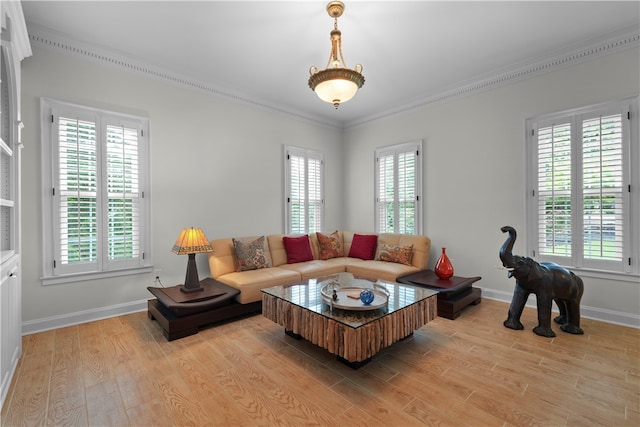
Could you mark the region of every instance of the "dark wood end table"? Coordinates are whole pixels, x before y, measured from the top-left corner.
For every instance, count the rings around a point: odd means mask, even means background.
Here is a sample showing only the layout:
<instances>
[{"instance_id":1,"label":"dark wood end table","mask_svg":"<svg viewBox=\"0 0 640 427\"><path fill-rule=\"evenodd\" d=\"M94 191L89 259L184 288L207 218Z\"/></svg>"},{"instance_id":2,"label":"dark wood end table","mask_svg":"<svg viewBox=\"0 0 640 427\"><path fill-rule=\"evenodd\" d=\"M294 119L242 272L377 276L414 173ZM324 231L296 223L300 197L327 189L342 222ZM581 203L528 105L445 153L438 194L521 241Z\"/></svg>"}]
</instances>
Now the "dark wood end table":
<instances>
[{"instance_id":1,"label":"dark wood end table","mask_svg":"<svg viewBox=\"0 0 640 427\"><path fill-rule=\"evenodd\" d=\"M437 303L438 309L438 316L453 320L460 316L462 310L470 304L475 305L481 303L481 289L472 287L472 284L480 280L482 277L462 277L454 276L449 279L445 280L440 279L432 270L421 270L421 271L397 278L397 282L411 285L424 287L438 291Z\"/></svg>"},{"instance_id":2,"label":"dark wood end table","mask_svg":"<svg viewBox=\"0 0 640 427\"><path fill-rule=\"evenodd\" d=\"M229 319L253 312L261 313L261 301L247 304L239 304L234 300L240 291L208 277L207 279L200 281L203 291L189 293L181 292L180 285L165 288L151 287L146 288L157 298L148 301L148 317L152 320L156 320L162 328L164 336L169 341L191 335L196 334L201 326Z\"/></svg>"}]
</instances>

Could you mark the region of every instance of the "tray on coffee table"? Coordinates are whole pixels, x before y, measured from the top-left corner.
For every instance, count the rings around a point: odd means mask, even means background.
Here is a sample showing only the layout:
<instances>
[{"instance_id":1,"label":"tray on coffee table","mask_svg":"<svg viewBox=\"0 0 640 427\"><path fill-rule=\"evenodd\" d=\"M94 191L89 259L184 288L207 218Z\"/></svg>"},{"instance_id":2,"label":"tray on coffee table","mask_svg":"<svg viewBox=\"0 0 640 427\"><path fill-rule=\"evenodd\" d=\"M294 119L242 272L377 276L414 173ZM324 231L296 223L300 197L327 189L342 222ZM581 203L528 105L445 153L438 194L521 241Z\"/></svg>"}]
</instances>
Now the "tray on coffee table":
<instances>
[{"instance_id":1,"label":"tray on coffee table","mask_svg":"<svg viewBox=\"0 0 640 427\"><path fill-rule=\"evenodd\" d=\"M339 287L332 283L328 283L322 289L323 301L334 308L362 311L367 310L374 310L387 306L389 294L387 290L381 286L377 287L374 283L372 287L365 288L355 287ZM364 289L369 289L373 292L374 298L370 304L364 304L360 298L360 294ZM336 297L334 300L333 293L334 289L336 293Z\"/></svg>"}]
</instances>

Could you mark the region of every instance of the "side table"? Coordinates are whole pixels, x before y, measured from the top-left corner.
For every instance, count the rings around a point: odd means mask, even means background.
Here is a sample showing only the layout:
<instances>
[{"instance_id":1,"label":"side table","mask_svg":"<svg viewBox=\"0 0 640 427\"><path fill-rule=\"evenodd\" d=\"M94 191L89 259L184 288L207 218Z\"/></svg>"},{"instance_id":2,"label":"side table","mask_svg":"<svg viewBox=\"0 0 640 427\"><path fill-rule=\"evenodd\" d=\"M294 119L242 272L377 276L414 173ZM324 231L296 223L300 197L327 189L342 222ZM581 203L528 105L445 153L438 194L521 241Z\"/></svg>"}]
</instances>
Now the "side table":
<instances>
[{"instance_id":1,"label":"side table","mask_svg":"<svg viewBox=\"0 0 640 427\"><path fill-rule=\"evenodd\" d=\"M472 284L480 280L482 277L462 277L454 276L446 280L439 279L432 270L421 270L421 271L400 277L397 282L411 285L424 287L438 291L437 303L438 309L438 316L453 320L460 316L462 309L471 304L476 305L481 302L481 289L472 287Z\"/></svg>"},{"instance_id":2,"label":"side table","mask_svg":"<svg viewBox=\"0 0 640 427\"><path fill-rule=\"evenodd\" d=\"M261 312L261 301L247 304L239 304L234 300L240 291L208 277L207 279L200 281L203 291L188 293L181 292L179 285L165 288L153 287L146 288L157 298L148 301L148 317L152 320L156 320L162 328L164 336L169 341L191 335L196 334L201 326L254 312Z\"/></svg>"}]
</instances>

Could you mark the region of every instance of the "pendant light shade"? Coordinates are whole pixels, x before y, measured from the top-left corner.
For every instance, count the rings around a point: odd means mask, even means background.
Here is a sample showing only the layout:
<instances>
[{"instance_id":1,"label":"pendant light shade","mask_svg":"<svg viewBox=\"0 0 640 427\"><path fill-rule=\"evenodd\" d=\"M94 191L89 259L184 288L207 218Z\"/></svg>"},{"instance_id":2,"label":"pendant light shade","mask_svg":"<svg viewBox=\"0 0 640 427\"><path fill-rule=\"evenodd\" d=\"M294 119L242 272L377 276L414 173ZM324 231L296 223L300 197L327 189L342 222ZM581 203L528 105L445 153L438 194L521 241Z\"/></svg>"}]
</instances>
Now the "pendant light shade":
<instances>
[{"instance_id":1,"label":"pendant light shade","mask_svg":"<svg viewBox=\"0 0 640 427\"><path fill-rule=\"evenodd\" d=\"M327 11L330 16L334 18L334 28L331 32L331 37L332 45L330 57L325 70L319 71L317 67L313 66L310 69L309 87L314 90L320 99L326 102L331 103L337 108L340 104L349 100L354 96L359 88L363 86L365 80L362 74L362 65L357 64L354 69L348 69L345 64L342 52L341 39L341 33L338 28L337 19L344 12L344 4L339 1L332 1L327 6Z\"/></svg>"}]
</instances>

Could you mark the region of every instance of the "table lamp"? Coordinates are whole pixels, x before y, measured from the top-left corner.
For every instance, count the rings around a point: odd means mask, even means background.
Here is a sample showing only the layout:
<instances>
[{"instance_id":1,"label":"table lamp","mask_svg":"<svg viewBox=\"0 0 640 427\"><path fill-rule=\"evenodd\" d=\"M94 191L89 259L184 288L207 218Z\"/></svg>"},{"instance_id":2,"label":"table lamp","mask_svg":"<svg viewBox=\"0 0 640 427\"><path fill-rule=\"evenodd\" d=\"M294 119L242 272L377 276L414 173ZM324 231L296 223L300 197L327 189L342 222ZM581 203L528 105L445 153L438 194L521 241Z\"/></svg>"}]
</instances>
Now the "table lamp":
<instances>
[{"instance_id":1,"label":"table lamp","mask_svg":"<svg viewBox=\"0 0 640 427\"><path fill-rule=\"evenodd\" d=\"M188 254L188 261L184 285L180 287L181 291L188 293L202 291L203 289L200 284L195 259L195 253L204 253L214 251L202 230L202 229L192 227L183 229L173 247L172 252L179 255Z\"/></svg>"}]
</instances>

